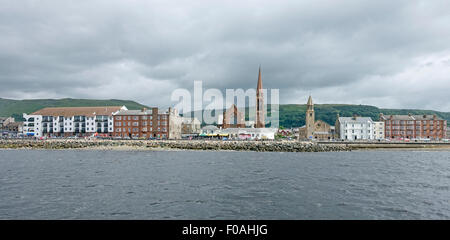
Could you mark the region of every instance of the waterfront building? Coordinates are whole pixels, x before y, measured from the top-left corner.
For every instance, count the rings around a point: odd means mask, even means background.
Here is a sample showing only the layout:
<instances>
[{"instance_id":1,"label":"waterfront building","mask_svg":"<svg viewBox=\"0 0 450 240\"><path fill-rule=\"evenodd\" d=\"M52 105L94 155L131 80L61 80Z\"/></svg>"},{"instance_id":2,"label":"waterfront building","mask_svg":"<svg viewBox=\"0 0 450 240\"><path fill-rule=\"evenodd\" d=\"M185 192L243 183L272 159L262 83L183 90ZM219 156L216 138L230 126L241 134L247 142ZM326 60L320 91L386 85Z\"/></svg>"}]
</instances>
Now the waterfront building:
<instances>
[{"instance_id":1,"label":"waterfront building","mask_svg":"<svg viewBox=\"0 0 450 240\"><path fill-rule=\"evenodd\" d=\"M406 115L384 115L382 112L380 115L380 121L383 121L385 124L385 137L388 139L423 139L438 140L446 138L447 125L447 121L440 118L436 115L414 115L410 114Z\"/></svg>"},{"instance_id":2,"label":"waterfront building","mask_svg":"<svg viewBox=\"0 0 450 240\"><path fill-rule=\"evenodd\" d=\"M3 126L2 130L1 128L2 134L2 135L6 135L10 137L15 137L23 133L23 122L9 122L7 125Z\"/></svg>"},{"instance_id":3,"label":"waterfront building","mask_svg":"<svg viewBox=\"0 0 450 240\"><path fill-rule=\"evenodd\" d=\"M221 135L228 135L229 140L230 139L237 140L274 140L275 138L275 134L277 133L278 129L272 128L226 128L228 129L223 129L218 133Z\"/></svg>"},{"instance_id":4,"label":"waterfront building","mask_svg":"<svg viewBox=\"0 0 450 240\"><path fill-rule=\"evenodd\" d=\"M321 120L315 121L315 114L313 101L310 95L307 102L307 108L305 116L305 125L299 128L298 129L298 133L299 139L304 139L329 140L334 139L335 131L334 133L334 128L327 123Z\"/></svg>"},{"instance_id":5,"label":"waterfront building","mask_svg":"<svg viewBox=\"0 0 450 240\"><path fill-rule=\"evenodd\" d=\"M374 125L373 120L369 117L360 117L356 116L350 117L339 117L338 113L335 126L336 133L341 140L374 140Z\"/></svg>"},{"instance_id":6,"label":"waterfront building","mask_svg":"<svg viewBox=\"0 0 450 240\"><path fill-rule=\"evenodd\" d=\"M218 134L219 128L213 125L207 125L201 128L201 134L206 135L214 135Z\"/></svg>"},{"instance_id":7,"label":"waterfront building","mask_svg":"<svg viewBox=\"0 0 450 240\"><path fill-rule=\"evenodd\" d=\"M121 110L114 114L114 137L125 138L129 139L138 138L147 139L151 138L162 139L181 139L181 129L182 119L174 109L170 108L165 112L160 112L156 106L150 109L144 108L140 110Z\"/></svg>"},{"instance_id":8,"label":"waterfront building","mask_svg":"<svg viewBox=\"0 0 450 240\"><path fill-rule=\"evenodd\" d=\"M374 121L373 127L374 139L376 140L380 140L385 139L385 123L382 121Z\"/></svg>"},{"instance_id":9,"label":"waterfront building","mask_svg":"<svg viewBox=\"0 0 450 240\"><path fill-rule=\"evenodd\" d=\"M256 93L256 122L255 127L258 128L263 128L265 127L264 112L264 100L262 83L261 72L261 66L259 69L257 86Z\"/></svg>"},{"instance_id":10,"label":"waterfront building","mask_svg":"<svg viewBox=\"0 0 450 240\"><path fill-rule=\"evenodd\" d=\"M27 136L33 136L37 137L48 136L61 136L65 137L72 136L89 136L96 133L111 136L113 129L113 119L112 115L122 110L126 110L126 106L104 106L102 107L54 107L44 108L30 114L23 113L23 117L25 120L23 126L23 134Z\"/></svg>"},{"instance_id":11,"label":"waterfront building","mask_svg":"<svg viewBox=\"0 0 450 240\"><path fill-rule=\"evenodd\" d=\"M201 125L200 121L196 118L181 117L182 124L181 127L181 134L200 134L201 132Z\"/></svg>"},{"instance_id":12,"label":"waterfront building","mask_svg":"<svg viewBox=\"0 0 450 240\"><path fill-rule=\"evenodd\" d=\"M2 128L10 123L14 122L14 118L12 117L0 117L0 129L4 129Z\"/></svg>"},{"instance_id":13,"label":"waterfront building","mask_svg":"<svg viewBox=\"0 0 450 240\"><path fill-rule=\"evenodd\" d=\"M294 133L293 129L278 129L278 130L277 134L285 137L292 136Z\"/></svg>"}]
</instances>

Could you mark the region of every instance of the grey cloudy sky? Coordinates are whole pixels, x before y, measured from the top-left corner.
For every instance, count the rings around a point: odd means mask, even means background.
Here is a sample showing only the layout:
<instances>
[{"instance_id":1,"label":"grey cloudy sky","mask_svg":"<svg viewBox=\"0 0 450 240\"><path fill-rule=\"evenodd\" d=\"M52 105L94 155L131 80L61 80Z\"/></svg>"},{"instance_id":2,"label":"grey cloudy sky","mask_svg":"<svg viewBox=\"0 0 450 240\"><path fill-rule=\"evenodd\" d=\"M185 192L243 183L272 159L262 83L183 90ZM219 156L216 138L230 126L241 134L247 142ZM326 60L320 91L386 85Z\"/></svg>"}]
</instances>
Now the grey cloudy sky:
<instances>
[{"instance_id":1,"label":"grey cloudy sky","mask_svg":"<svg viewBox=\"0 0 450 240\"><path fill-rule=\"evenodd\" d=\"M64 98L131 99L152 106L169 106L170 96L174 88L193 88L193 80L202 80L205 88L256 88L258 65L262 64L264 88L280 88L280 103L305 103L310 92L316 103L340 103L363 104L394 108L420 108L450 111L450 5L447 0L401 1L346 0L284 1L196 1L90 0L86 1L0 0L0 97L17 99L34 98Z\"/></svg>"}]
</instances>

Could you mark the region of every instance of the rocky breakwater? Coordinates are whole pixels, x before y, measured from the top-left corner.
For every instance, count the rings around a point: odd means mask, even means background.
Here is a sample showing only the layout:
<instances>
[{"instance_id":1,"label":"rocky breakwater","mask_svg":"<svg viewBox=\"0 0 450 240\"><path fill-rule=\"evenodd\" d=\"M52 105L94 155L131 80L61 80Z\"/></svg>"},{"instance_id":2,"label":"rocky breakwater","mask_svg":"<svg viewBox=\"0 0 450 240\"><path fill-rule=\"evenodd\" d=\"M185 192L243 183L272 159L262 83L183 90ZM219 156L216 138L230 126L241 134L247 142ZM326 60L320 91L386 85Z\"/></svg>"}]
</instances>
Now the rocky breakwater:
<instances>
[{"instance_id":1,"label":"rocky breakwater","mask_svg":"<svg viewBox=\"0 0 450 240\"><path fill-rule=\"evenodd\" d=\"M318 152L341 151L348 151L352 149L344 145L335 144L320 144L308 142L286 141L231 141L187 140L100 140L96 139L92 140L78 139L60 139L38 140L16 139L14 140L0 140L0 148L15 149L99 149L112 150L119 149L123 150L144 149L150 150L161 149L207 150L213 150L246 151L269 152Z\"/></svg>"}]
</instances>

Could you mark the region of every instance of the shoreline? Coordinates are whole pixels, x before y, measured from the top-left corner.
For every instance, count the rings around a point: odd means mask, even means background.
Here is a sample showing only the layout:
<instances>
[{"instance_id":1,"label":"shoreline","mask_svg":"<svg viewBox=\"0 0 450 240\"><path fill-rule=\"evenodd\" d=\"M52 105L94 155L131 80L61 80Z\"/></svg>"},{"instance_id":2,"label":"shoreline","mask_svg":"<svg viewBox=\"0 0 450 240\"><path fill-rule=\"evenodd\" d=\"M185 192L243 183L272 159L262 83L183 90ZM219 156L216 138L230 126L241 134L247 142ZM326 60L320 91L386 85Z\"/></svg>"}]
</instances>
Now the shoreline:
<instances>
[{"instance_id":1,"label":"shoreline","mask_svg":"<svg viewBox=\"0 0 450 240\"><path fill-rule=\"evenodd\" d=\"M91 140L85 139L52 139L42 140L17 139L13 140L0 140L0 149L81 149L104 150L131 151L135 150L148 151L187 150L218 151L242 151L265 152L322 152L345 151L352 151L348 146L328 144L320 144L308 142L290 141L223 141L201 140L107 140L95 139Z\"/></svg>"},{"instance_id":2,"label":"shoreline","mask_svg":"<svg viewBox=\"0 0 450 240\"><path fill-rule=\"evenodd\" d=\"M450 143L382 143L328 142L317 142L285 141L225 141L203 140L114 140L92 139L52 139L42 140L20 139L2 139L0 142L0 149L25 149L32 150L37 149L60 150L93 150L116 151L226 151L237 152L241 151L250 152L327 152L350 151L397 151L401 150L422 151L450 151Z\"/></svg>"}]
</instances>

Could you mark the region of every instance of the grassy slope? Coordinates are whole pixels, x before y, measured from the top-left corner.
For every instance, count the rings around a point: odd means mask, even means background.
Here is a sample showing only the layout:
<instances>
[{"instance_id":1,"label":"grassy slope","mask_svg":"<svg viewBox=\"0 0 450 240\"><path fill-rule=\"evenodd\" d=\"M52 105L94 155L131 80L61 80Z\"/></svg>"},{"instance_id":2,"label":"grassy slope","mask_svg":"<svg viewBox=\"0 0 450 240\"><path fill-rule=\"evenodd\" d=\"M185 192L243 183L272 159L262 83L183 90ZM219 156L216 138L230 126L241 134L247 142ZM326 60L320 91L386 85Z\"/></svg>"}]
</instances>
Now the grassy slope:
<instances>
[{"instance_id":1,"label":"grassy slope","mask_svg":"<svg viewBox=\"0 0 450 240\"><path fill-rule=\"evenodd\" d=\"M115 99L105 100L79 99L44 99L22 100L13 100L0 98L0 116L14 116L17 120L21 119L23 113L30 113L45 107L58 107L97 106L120 106L124 105L129 109L139 109L147 106L128 100L119 100ZM374 106L362 105L328 104L315 104L316 120L322 120L334 126L337 112L342 116L351 116L354 114L371 117L372 119L377 120L380 112L386 115L393 114L435 114L444 119L450 122L450 112L441 112L430 110L398 109L380 109ZM287 127L285 128L300 126L304 125L305 119L306 105L302 104L284 104L279 107L280 111L279 114L280 126Z\"/></svg>"},{"instance_id":2,"label":"grassy slope","mask_svg":"<svg viewBox=\"0 0 450 240\"><path fill-rule=\"evenodd\" d=\"M332 104L316 104L315 107L316 120L322 120L330 124L334 125L336 118L336 114L349 117L355 114L362 116L370 117L374 120L378 120L380 112L386 115L397 114L401 114L405 115L409 113L415 115L430 114L434 114L450 122L450 112L441 112L430 110L406 109L381 109L373 106L363 105L354 105ZM305 119L306 105L289 104L289 105L280 105L280 125L285 127L298 126L304 125Z\"/></svg>"},{"instance_id":3,"label":"grassy slope","mask_svg":"<svg viewBox=\"0 0 450 240\"><path fill-rule=\"evenodd\" d=\"M146 106L135 102L127 100L119 100L115 99L105 100L78 99L72 99L68 98L62 99L42 99L20 100L16 100L6 99L0 98L0 116L12 116L16 118L16 120L20 120L22 116L22 113L31 113L40 109L47 107L66 107L99 106L120 106L125 105L129 109L139 109Z\"/></svg>"},{"instance_id":4,"label":"grassy slope","mask_svg":"<svg viewBox=\"0 0 450 240\"><path fill-rule=\"evenodd\" d=\"M440 117L447 120L450 124L450 112L441 112L430 110L400 109L381 109L373 106L363 105L330 104L315 104L315 120L322 120L334 126L337 113L341 116L349 117L355 115L370 117L374 120L378 120L380 112L386 115L395 114L407 114L409 113L418 115L427 114L435 114ZM279 125L286 128L302 126L305 124L305 120L306 104L282 104L279 108ZM248 117L246 113L246 119Z\"/></svg>"}]
</instances>

